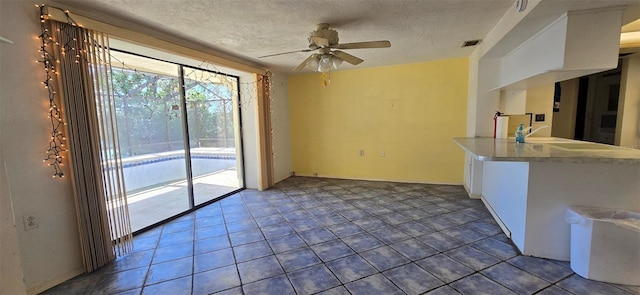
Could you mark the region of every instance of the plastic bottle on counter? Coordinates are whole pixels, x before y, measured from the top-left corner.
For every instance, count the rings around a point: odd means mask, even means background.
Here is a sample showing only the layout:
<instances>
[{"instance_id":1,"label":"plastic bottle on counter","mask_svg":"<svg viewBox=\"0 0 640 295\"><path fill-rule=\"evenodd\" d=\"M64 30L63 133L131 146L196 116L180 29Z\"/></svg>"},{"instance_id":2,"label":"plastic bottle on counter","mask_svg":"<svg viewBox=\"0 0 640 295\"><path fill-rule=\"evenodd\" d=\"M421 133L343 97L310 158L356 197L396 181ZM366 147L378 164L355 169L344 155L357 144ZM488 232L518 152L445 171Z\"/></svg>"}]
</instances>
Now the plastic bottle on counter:
<instances>
[{"instance_id":1,"label":"plastic bottle on counter","mask_svg":"<svg viewBox=\"0 0 640 295\"><path fill-rule=\"evenodd\" d=\"M515 137L516 143L524 143L525 141L525 135L524 128L523 124L520 124L515 133Z\"/></svg>"}]
</instances>

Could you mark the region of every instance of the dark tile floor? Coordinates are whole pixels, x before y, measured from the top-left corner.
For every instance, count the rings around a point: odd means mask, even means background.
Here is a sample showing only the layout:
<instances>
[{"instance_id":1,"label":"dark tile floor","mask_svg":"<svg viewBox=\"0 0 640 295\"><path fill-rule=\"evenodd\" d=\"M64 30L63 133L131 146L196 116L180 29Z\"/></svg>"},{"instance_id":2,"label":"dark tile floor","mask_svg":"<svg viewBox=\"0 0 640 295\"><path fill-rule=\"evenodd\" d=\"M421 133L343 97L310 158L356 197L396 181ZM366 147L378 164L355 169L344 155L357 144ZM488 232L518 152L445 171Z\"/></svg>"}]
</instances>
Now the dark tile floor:
<instances>
[{"instance_id":1,"label":"dark tile floor","mask_svg":"<svg viewBox=\"0 0 640 295\"><path fill-rule=\"evenodd\" d=\"M568 263L518 255L480 201L469 199L461 186L411 184L294 177L281 182L273 189L265 191L246 190L135 237L135 250L96 272L78 277L49 290L45 294L352 294L640 294L640 287L608 284L584 279L573 273Z\"/></svg>"}]
</instances>

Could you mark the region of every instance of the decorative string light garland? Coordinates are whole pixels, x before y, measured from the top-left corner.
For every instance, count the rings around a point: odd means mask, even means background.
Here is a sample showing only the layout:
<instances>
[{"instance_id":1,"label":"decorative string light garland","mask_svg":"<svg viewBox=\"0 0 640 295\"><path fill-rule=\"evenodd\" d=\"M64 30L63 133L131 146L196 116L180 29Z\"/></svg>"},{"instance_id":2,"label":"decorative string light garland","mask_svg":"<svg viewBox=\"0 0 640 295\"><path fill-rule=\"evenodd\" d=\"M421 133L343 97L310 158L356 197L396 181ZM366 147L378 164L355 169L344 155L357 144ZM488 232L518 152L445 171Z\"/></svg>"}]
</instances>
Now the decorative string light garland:
<instances>
[{"instance_id":1,"label":"decorative string light garland","mask_svg":"<svg viewBox=\"0 0 640 295\"><path fill-rule=\"evenodd\" d=\"M47 27L46 22L51 16L48 10L49 6L43 5L34 5L40 9L40 23L41 33L38 37L41 41L40 49L41 57L37 62L42 63L46 77L42 83L45 89L47 89L49 103L48 116L51 127L49 143L49 147L45 152L46 156L43 161L54 168L53 178L57 177L62 178L64 174L62 169L64 156L63 153L67 151L65 147L66 138L63 132L66 124L63 119L62 109L60 105L56 90L57 85L54 78L59 74L57 68L60 62L53 53L54 46L61 46L60 50L62 54L76 54L76 63L79 62L81 50L76 50L77 46L75 38L71 38L67 43L61 45L54 37ZM63 11L67 19L67 23L73 26L78 26L69 15L69 11L51 7Z\"/></svg>"},{"instance_id":2,"label":"decorative string light garland","mask_svg":"<svg viewBox=\"0 0 640 295\"><path fill-rule=\"evenodd\" d=\"M49 8L56 9L62 11L66 17L67 23L72 26L79 26L71 17L69 11L56 7L43 4L39 5L35 5L40 11L40 23L41 33L38 37L41 41L40 47L39 51L41 55L37 62L42 63L45 74L45 78L42 82L43 87L47 90L49 104L48 115L51 129L48 148L45 152L46 156L42 161L55 169L52 178L63 178L64 153L68 150L65 148L66 138L64 134L66 123L63 118L63 111L56 90L57 85L55 80L59 73L57 69L60 63L53 52L55 47L59 47L62 55L75 54L75 62L78 63L82 57L82 44L78 44L77 38L65 38L69 41L61 45L57 39L56 41L47 27L46 23L52 15L49 12ZM259 76L257 80L249 82L243 82L237 81L240 88L241 97L252 97L253 95L244 96L242 93L257 93L258 84L265 79L263 76ZM265 91L271 95L272 87L272 72L267 72L266 76ZM214 72L221 73L215 66L205 61L203 61L197 68L208 70L212 68ZM238 106L242 108L250 104L250 100L240 100ZM270 126L270 131L272 138L275 136L272 126ZM270 95L270 101L273 102L273 96ZM323 81L324 86L329 83ZM269 110L273 116L273 109ZM69 37L69 32L62 32L68 35ZM129 68L123 64L123 68Z\"/></svg>"},{"instance_id":3,"label":"decorative string light garland","mask_svg":"<svg viewBox=\"0 0 640 295\"><path fill-rule=\"evenodd\" d=\"M257 93L258 89L257 88L259 84L263 81L263 77L267 77L267 82L266 89L271 95L272 83L272 79L273 73L268 70L264 76L258 75L257 79L253 81L247 82L238 81L239 90L240 96L239 107L245 107L252 102L249 100L243 100L242 97L253 97L255 98L253 94ZM210 71L217 73L223 73L216 66L206 61L202 61L196 68L198 69ZM271 100L272 98L270 94Z\"/></svg>"}]
</instances>

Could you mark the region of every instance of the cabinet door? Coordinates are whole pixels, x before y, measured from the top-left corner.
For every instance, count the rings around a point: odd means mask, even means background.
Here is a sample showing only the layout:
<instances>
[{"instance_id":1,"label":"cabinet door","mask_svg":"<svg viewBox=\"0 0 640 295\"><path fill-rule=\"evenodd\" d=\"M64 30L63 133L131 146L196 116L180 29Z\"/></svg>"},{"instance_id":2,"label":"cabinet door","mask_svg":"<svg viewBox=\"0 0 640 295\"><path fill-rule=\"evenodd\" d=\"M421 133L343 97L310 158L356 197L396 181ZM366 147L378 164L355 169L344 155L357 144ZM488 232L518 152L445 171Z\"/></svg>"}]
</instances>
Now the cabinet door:
<instances>
[{"instance_id":1,"label":"cabinet door","mask_svg":"<svg viewBox=\"0 0 640 295\"><path fill-rule=\"evenodd\" d=\"M468 193L470 198L479 199L482 193L482 184L483 162L478 160L471 154L467 152L465 155L465 164L464 185Z\"/></svg>"}]
</instances>

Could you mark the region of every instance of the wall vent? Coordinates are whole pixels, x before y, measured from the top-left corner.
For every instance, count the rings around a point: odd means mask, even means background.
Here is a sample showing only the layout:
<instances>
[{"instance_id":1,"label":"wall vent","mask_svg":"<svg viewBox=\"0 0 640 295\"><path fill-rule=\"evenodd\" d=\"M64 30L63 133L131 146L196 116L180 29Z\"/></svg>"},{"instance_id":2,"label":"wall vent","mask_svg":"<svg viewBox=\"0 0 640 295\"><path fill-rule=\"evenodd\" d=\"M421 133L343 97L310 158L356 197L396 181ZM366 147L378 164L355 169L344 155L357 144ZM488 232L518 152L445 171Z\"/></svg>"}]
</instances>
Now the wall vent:
<instances>
[{"instance_id":1,"label":"wall vent","mask_svg":"<svg viewBox=\"0 0 640 295\"><path fill-rule=\"evenodd\" d=\"M481 41L481 39L477 39L475 40L470 40L464 41L461 47L467 47L474 46L480 43Z\"/></svg>"}]
</instances>

